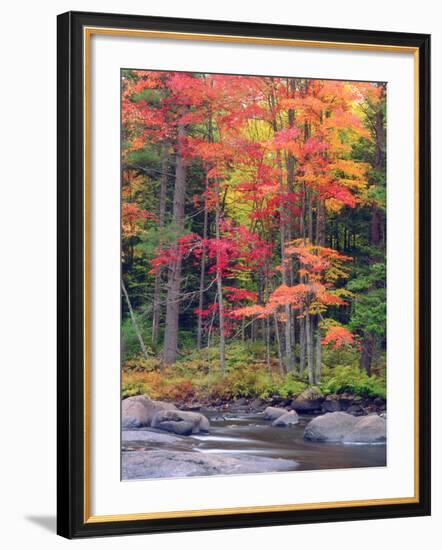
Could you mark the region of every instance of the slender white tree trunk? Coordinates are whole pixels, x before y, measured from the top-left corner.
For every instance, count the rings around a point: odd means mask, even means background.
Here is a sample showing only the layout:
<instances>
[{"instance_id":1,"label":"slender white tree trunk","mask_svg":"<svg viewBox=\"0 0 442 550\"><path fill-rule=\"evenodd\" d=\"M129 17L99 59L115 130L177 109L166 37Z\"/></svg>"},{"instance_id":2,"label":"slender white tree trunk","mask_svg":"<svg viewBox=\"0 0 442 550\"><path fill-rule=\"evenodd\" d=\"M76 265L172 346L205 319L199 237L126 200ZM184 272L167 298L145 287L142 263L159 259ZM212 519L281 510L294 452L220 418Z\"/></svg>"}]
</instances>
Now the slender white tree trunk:
<instances>
[{"instance_id":1,"label":"slender white tree trunk","mask_svg":"<svg viewBox=\"0 0 442 550\"><path fill-rule=\"evenodd\" d=\"M132 323L141 348L143 354L146 359L149 357L143 340L142 335L137 322L125 285L123 279L121 279L121 285L123 293L124 294L129 311Z\"/></svg>"}]
</instances>

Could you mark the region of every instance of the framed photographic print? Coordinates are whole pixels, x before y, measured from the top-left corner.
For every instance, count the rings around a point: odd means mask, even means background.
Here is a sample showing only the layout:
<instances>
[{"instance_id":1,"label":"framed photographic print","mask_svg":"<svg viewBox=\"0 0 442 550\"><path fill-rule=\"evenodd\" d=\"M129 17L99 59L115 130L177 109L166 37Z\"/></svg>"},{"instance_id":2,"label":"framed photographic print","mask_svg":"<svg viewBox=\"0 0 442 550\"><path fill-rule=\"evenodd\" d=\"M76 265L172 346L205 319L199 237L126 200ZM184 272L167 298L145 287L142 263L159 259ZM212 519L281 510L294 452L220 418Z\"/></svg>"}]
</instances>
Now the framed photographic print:
<instances>
[{"instance_id":1,"label":"framed photographic print","mask_svg":"<svg viewBox=\"0 0 442 550\"><path fill-rule=\"evenodd\" d=\"M425 515L430 514L430 39L429 35L71 12L58 16L58 533L68 538L122 534Z\"/></svg>"}]
</instances>

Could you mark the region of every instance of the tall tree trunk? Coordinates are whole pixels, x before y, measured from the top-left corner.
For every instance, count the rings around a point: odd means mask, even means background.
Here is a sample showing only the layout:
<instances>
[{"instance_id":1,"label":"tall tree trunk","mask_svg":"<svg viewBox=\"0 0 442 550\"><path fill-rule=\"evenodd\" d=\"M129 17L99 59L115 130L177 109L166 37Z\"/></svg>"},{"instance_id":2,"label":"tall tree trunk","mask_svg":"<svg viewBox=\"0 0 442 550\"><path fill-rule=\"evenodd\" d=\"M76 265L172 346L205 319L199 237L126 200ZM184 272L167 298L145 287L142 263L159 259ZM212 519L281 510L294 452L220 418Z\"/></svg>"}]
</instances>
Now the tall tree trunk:
<instances>
[{"instance_id":1,"label":"tall tree trunk","mask_svg":"<svg viewBox=\"0 0 442 550\"><path fill-rule=\"evenodd\" d=\"M270 320L268 316L267 316L265 320L265 328L266 350L266 358L267 368L269 372L270 375L272 375L271 359L270 350Z\"/></svg>"},{"instance_id":2,"label":"tall tree trunk","mask_svg":"<svg viewBox=\"0 0 442 550\"><path fill-rule=\"evenodd\" d=\"M317 198L316 226L316 244L320 246L325 246L325 211L324 202L321 198Z\"/></svg>"},{"instance_id":3,"label":"tall tree trunk","mask_svg":"<svg viewBox=\"0 0 442 550\"><path fill-rule=\"evenodd\" d=\"M279 192L281 200L280 209L280 245L282 269L282 283L287 286L290 284L289 279L285 250L287 235L287 214L284 209L284 205L282 199L284 190L281 155L279 149L276 152L276 158L278 170ZM290 305L284 306L286 320L285 321L285 335L284 339L285 351L285 362L287 370L291 371L294 367L294 358L292 344L292 331L291 324L292 318ZM276 104L275 91L274 88L270 95L269 100L270 106L273 112ZM273 130L275 134L278 130L278 126L275 114L272 121Z\"/></svg>"},{"instance_id":4,"label":"tall tree trunk","mask_svg":"<svg viewBox=\"0 0 442 550\"><path fill-rule=\"evenodd\" d=\"M319 320L317 321L316 336L316 341L315 376L315 384L320 383L321 375L322 350L321 333L319 325Z\"/></svg>"},{"instance_id":5,"label":"tall tree trunk","mask_svg":"<svg viewBox=\"0 0 442 550\"><path fill-rule=\"evenodd\" d=\"M306 190L304 180L301 185L301 207L300 228L300 233L305 245L306 234L305 230L305 226L306 204Z\"/></svg>"},{"instance_id":6,"label":"tall tree trunk","mask_svg":"<svg viewBox=\"0 0 442 550\"><path fill-rule=\"evenodd\" d=\"M310 313L306 313L305 324L306 347L307 357L307 365L309 384L314 386L314 376L313 353L313 344L312 340L311 319Z\"/></svg>"},{"instance_id":7,"label":"tall tree trunk","mask_svg":"<svg viewBox=\"0 0 442 550\"><path fill-rule=\"evenodd\" d=\"M153 306L152 331L152 344L155 349L158 343L159 328L161 313L161 287L162 269L159 268L155 275L154 289ZM167 187L168 153L167 146L163 146L162 155L160 188L159 207L159 225L160 235L165 224L166 199L167 197ZM160 247L162 242L160 237Z\"/></svg>"},{"instance_id":8,"label":"tall tree trunk","mask_svg":"<svg viewBox=\"0 0 442 550\"><path fill-rule=\"evenodd\" d=\"M292 152L289 151L287 154L286 168L287 176L287 189L289 193L293 194L295 185L295 158ZM290 129L294 128L295 122L295 113L294 109L288 109L288 125ZM287 225L287 236L289 241L292 240L294 231L294 218L292 221L291 216L289 222ZM295 79L290 79L288 86L290 91L290 95L294 97L296 89L296 83Z\"/></svg>"},{"instance_id":9,"label":"tall tree trunk","mask_svg":"<svg viewBox=\"0 0 442 550\"><path fill-rule=\"evenodd\" d=\"M362 346L362 350L360 362L360 366L361 370L365 371L371 377L371 368L375 347L375 336L368 332L364 332Z\"/></svg>"},{"instance_id":10,"label":"tall tree trunk","mask_svg":"<svg viewBox=\"0 0 442 550\"><path fill-rule=\"evenodd\" d=\"M199 298L198 307L200 311L203 309L204 301L205 274L206 268L206 251L204 246L201 258L200 276L199 293ZM206 192L204 200L204 210L203 233L204 243L207 239L208 221L207 196L207 190L208 186L206 181ZM202 344L202 316L198 314L197 325L197 348L201 350Z\"/></svg>"},{"instance_id":11,"label":"tall tree trunk","mask_svg":"<svg viewBox=\"0 0 442 550\"><path fill-rule=\"evenodd\" d=\"M309 304L307 307L305 331L306 345L307 365L309 382L310 386L314 384L314 352L313 329L313 321L309 312L308 313ZM308 238L310 243L313 244L313 223L312 204L313 198L311 189L309 189L307 196L307 222Z\"/></svg>"},{"instance_id":12,"label":"tall tree trunk","mask_svg":"<svg viewBox=\"0 0 442 550\"><path fill-rule=\"evenodd\" d=\"M299 336L300 342L300 366L299 370L301 377L304 373L306 364L306 349L305 326L305 317L301 317L299 320L300 326L300 332Z\"/></svg>"},{"instance_id":13,"label":"tall tree trunk","mask_svg":"<svg viewBox=\"0 0 442 550\"><path fill-rule=\"evenodd\" d=\"M278 359L280 375L283 376L285 375L285 372L282 352L281 341L279 331L278 321L275 313L273 316L275 332L276 341L277 345Z\"/></svg>"},{"instance_id":14,"label":"tall tree trunk","mask_svg":"<svg viewBox=\"0 0 442 550\"><path fill-rule=\"evenodd\" d=\"M134 312L132 308L128 293L127 292L123 279L121 279L121 285L122 289L129 311L132 323L137 337L140 344L141 350L145 358L148 359L148 355L147 350L144 343L141 332L138 325Z\"/></svg>"},{"instance_id":15,"label":"tall tree trunk","mask_svg":"<svg viewBox=\"0 0 442 550\"><path fill-rule=\"evenodd\" d=\"M287 189L290 194L290 206L292 206L292 200L294 199L295 181L295 169L296 167L294 155L289 151L287 154L286 166L287 178ZM295 356L296 334L295 330L296 326L295 317L293 307L289 306L291 335L290 342L291 350L289 358L289 370L294 370L296 361ZM291 242L293 239L295 228L294 221L294 217L290 214L288 222L286 225L287 241ZM294 282L294 277L293 262L290 256L287 260L288 278L289 286L293 286ZM294 109L288 109L288 124L289 128L293 128L295 123L295 113ZM290 92L290 96L294 96L296 89L296 83L295 79L289 79L288 86Z\"/></svg>"},{"instance_id":16,"label":"tall tree trunk","mask_svg":"<svg viewBox=\"0 0 442 550\"><path fill-rule=\"evenodd\" d=\"M216 255L217 271L216 270L217 285L219 318L220 346L220 365L221 371L224 375L226 371L225 362L225 345L224 322L224 308L223 297L222 276L220 264L220 222L221 218L220 193L220 189L219 182L217 182L216 197L215 227L216 235Z\"/></svg>"},{"instance_id":17,"label":"tall tree trunk","mask_svg":"<svg viewBox=\"0 0 442 550\"><path fill-rule=\"evenodd\" d=\"M385 146L384 141L384 136L385 132L384 127L384 115L380 109L376 112L374 125L375 133L375 157L374 168L376 172L381 172L384 159L384 150ZM372 245L379 246L381 239L381 216L379 208L377 204L373 202L372 211L372 215L370 227L370 237Z\"/></svg>"},{"instance_id":18,"label":"tall tree trunk","mask_svg":"<svg viewBox=\"0 0 442 550\"><path fill-rule=\"evenodd\" d=\"M319 315L315 315L315 324L312 323L312 333L315 332L315 374L314 376L315 384L319 382L321 375L322 347ZM318 197L317 199L316 222L316 244L319 246L325 246L325 210L324 201Z\"/></svg>"},{"instance_id":19,"label":"tall tree trunk","mask_svg":"<svg viewBox=\"0 0 442 550\"><path fill-rule=\"evenodd\" d=\"M166 317L163 356L163 360L165 364L172 364L176 361L178 349L178 339L181 277L182 257L177 251L174 259L169 266L169 272L167 292ZM183 124L178 127L178 139L175 174L175 183L173 205L173 223L178 235L182 233L184 229L184 213L186 182L186 164L182 154L182 144L181 142L185 135L185 128Z\"/></svg>"},{"instance_id":20,"label":"tall tree trunk","mask_svg":"<svg viewBox=\"0 0 442 550\"><path fill-rule=\"evenodd\" d=\"M286 241L287 223L286 222L287 214L284 210L284 206L281 200L280 211L280 245L282 268L282 283L287 286L290 286L289 275L289 269L286 262L287 259L285 251ZM294 362L292 342L292 331L291 324L292 318L290 305L284 305L286 319L285 322L285 357L286 367L289 372L294 369ZM280 156L280 152L277 150L277 161L279 172L279 190L282 198L284 192L282 178L282 169ZM276 127L276 120L275 122L275 129Z\"/></svg>"},{"instance_id":21,"label":"tall tree trunk","mask_svg":"<svg viewBox=\"0 0 442 550\"><path fill-rule=\"evenodd\" d=\"M303 316L299 319L300 331L299 329L300 349L300 365L299 370L302 377L305 370L306 362L306 333L305 329L306 321L305 316ZM300 233L303 240L304 246L306 242L306 225L305 221L306 217L306 188L305 183L306 182L302 181L301 186L301 206L300 229ZM304 281L302 276L299 277L299 282L303 283Z\"/></svg>"},{"instance_id":22,"label":"tall tree trunk","mask_svg":"<svg viewBox=\"0 0 442 550\"><path fill-rule=\"evenodd\" d=\"M377 204L373 204L371 211L370 236L371 243L375 246L379 246L381 239L381 227L380 229L381 222L381 218L379 209Z\"/></svg>"},{"instance_id":23,"label":"tall tree trunk","mask_svg":"<svg viewBox=\"0 0 442 550\"><path fill-rule=\"evenodd\" d=\"M307 199L307 217L308 215L307 223L308 237L310 244L313 244L313 223L312 202L313 201L311 189L308 190Z\"/></svg>"},{"instance_id":24,"label":"tall tree trunk","mask_svg":"<svg viewBox=\"0 0 442 550\"><path fill-rule=\"evenodd\" d=\"M375 158L374 167L377 172L382 172L384 159L384 136L385 132L384 127L384 117L382 111L379 109L375 116ZM363 334L362 351L360 361L360 368L371 376L372 363L377 341L376 335L365 330ZM372 214L370 228L370 240L372 245L377 249L381 243L381 214L378 206L375 202L372 207ZM383 254L379 251L374 258L375 261L382 258Z\"/></svg>"},{"instance_id":25,"label":"tall tree trunk","mask_svg":"<svg viewBox=\"0 0 442 550\"><path fill-rule=\"evenodd\" d=\"M312 385L313 382L313 368L311 358L311 349L312 345L311 340L310 315L304 310L303 315L300 319L300 374L303 375L307 364L309 380ZM305 246L307 238L312 245L313 234L312 210L311 203L311 190L306 185L304 178L301 183L301 205L300 228L300 233ZM309 124L306 120L304 123L304 144L310 137L311 130ZM309 88L309 81L306 79L304 92L307 96ZM299 276L299 283L306 283L305 277Z\"/></svg>"}]
</instances>

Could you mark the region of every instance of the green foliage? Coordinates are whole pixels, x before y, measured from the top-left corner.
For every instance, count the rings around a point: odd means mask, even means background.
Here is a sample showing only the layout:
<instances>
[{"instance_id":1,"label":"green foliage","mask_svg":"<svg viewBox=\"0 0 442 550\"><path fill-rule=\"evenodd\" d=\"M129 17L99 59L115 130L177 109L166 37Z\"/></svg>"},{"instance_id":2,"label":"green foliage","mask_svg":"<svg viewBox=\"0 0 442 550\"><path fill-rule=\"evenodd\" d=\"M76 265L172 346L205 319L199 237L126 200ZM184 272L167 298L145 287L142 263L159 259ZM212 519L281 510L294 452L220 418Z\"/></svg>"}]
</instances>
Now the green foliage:
<instances>
[{"instance_id":1,"label":"green foliage","mask_svg":"<svg viewBox=\"0 0 442 550\"><path fill-rule=\"evenodd\" d=\"M121 331L122 353L122 359L123 363L132 358L137 358L140 354L140 344L132 323L130 317L122 320ZM139 326L144 342L149 354L153 354L153 350L148 345L151 340L151 332L149 327L138 318Z\"/></svg>"},{"instance_id":2,"label":"green foliage","mask_svg":"<svg viewBox=\"0 0 442 550\"><path fill-rule=\"evenodd\" d=\"M234 342L226 346L226 357L227 371L225 375L221 372L219 361L219 348L215 347L191 351L174 364L162 369L161 362L157 357L145 358L137 351L137 355L124 361L122 396L127 397L132 395L147 394L152 398L183 402L195 400L203 402L218 400L230 400L242 397L269 400L275 398L288 399L295 398L309 387L305 372L303 378L296 372L292 372L281 378L276 360L271 359L271 369L267 366L265 346L260 343ZM359 358L357 350L343 348L336 349L324 349L322 367L322 381L311 389L326 395L347 392L363 397L386 397L385 363L381 360L374 369L375 374L370 377L358 368Z\"/></svg>"},{"instance_id":3,"label":"green foliage","mask_svg":"<svg viewBox=\"0 0 442 550\"><path fill-rule=\"evenodd\" d=\"M129 152L127 156L127 162L129 166L139 167L148 170L150 166L154 165L159 162L159 158L158 154L156 150L151 148L142 148Z\"/></svg>"},{"instance_id":4,"label":"green foliage","mask_svg":"<svg viewBox=\"0 0 442 550\"><path fill-rule=\"evenodd\" d=\"M234 342L226 347L226 363L228 370L233 369L239 364L247 364L259 357L261 349L258 347L252 348L253 344L247 345L241 342Z\"/></svg>"},{"instance_id":5,"label":"green foliage","mask_svg":"<svg viewBox=\"0 0 442 550\"><path fill-rule=\"evenodd\" d=\"M167 368L167 372L172 373L176 376L180 377L185 377L192 378L200 376L209 374L210 369L210 365L208 361L204 358L195 354L197 356L193 358L191 357L184 360L179 361L173 365Z\"/></svg>"},{"instance_id":6,"label":"green foliage","mask_svg":"<svg viewBox=\"0 0 442 550\"><path fill-rule=\"evenodd\" d=\"M348 289L356 293L353 303L350 325L352 330L366 331L379 336L384 336L386 331L386 264L379 262L357 270L356 275L348 284Z\"/></svg>"},{"instance_id":7,"label":"green foliage","mask_svg":"<svg viewBox=\"0 0 442 550\"><path fill-rule=\"evenodd\" d=\"M319 384L321 391L325 394L331 394L348 392L353 393L362 397L377 397L386 398L386 382L384 378L373 376L368 376L365 371L361 371L358 367L346 366L340 366L333 369L330 377Z\"/></svg>"},{"instance_id":8,"label":"green foliage","mask_svg":"<svg viewBox=\"0 0 442 550\"><path fill-rule=\"evenodd\" d=\"M166 224L164 227L160 228L153 226L145 230L140 236L137 245L137 252L147 257L149 261L154 257L156 249L159 247L168 248L174 241L189 232L188 230L182 231L177 230L176 226L172 224Z\"/></svg>"},{"instance_id":9,"label":"green foliage","mask_svg":"<svg viewBox=\"0 0 442 550\"><path fill-rule=\"evenodd\" d=\"M132 99L134 103L141 101L146 102L151 108L155 108L159 103L161 99L161 94L158 90L146 88L139 93L133 94Z\"/></svg>"},{"instance_id":10,"label":"green foliage","mask_svg":"<svg viewBox=\"0 0 442 550\"><path fill-rule=\"evenodd\" d=\"M143 355L139 355L125 361L124 367L127 372L151 372L156 370L160 370L161 364L160 360L156 357L151 357L147 359Z\"/></svg>"},{"instance_id":11,"label":"green foliage","mask_svg":"<svg viewBox=\"0 0 442 550\"><path fill-rule=\"evenodd\" d=\"M127 382L122 384L122 399L138 395L143 395L148 393L148 389L146 385L142 382Z\"/></svg>"},{"instance_id":12,"label":"green foliage","mask_svg":"<svg viewBox=\"0 0 442 550\"><path fill-rule=\"evenodd\" d=\"M246 397L247 398L266 397L269 387L273 383L268 373L263 372L260 368L254 365L241 367L231 371L226 377L225 382L229 389L232 398Z\"/></svg>"},{"instance_id":13,"label":"green foliage","mask_svg":"<svg viewBox=\"0 0 442 550\"><path fill-rule=\"evenodd\" d=\"M283 398L296 397L304 390L308 387L307 383L296 378L296 376L289 373L285 378L283 382L277 386L275 394Z\"/></svg>"},{"instance_id":14,"label":"green foliage","mask_svg":"<svg viewBox=\"0 0 442 550\"><path fill-rule=\"evenodd\" d=\"M331 346L324 348L322 356L322 377L324 378L333 371L333 369L337 367L350 366L356 367L359 362L359 354L356 350L345 346L335 349Z\"/></svg>"},{"instance_id":15,"label":"green foliage","mask_svg":"<svg viewBox=\"0 0 442 550\"><path fill-rule=\"evenodd\" d=\"M298 375L291 373L282 378L275 372L270 373L268 369L261 364L239 364L223 376L218 363L211 365L201 358L178 362L161 373L152 362L140 359L126 363L123 372L122 396L127 397L133 395L146 394L155 399L162 399L183 402L195 400L201 401L228 400L240 398L260 398L266 400L274 398L290 399L299 396L308 386L307 382L299 379ZM386 398L386 383L384 375L368 375L356 366L341 366L331 368L324 365L322 382L318 384L318 389L324 396L348 392L361 397L377 397ZM133 364L139 365L134 369ZM144 365L143 371L140 365Z\"/></svg>"}]
</instances>

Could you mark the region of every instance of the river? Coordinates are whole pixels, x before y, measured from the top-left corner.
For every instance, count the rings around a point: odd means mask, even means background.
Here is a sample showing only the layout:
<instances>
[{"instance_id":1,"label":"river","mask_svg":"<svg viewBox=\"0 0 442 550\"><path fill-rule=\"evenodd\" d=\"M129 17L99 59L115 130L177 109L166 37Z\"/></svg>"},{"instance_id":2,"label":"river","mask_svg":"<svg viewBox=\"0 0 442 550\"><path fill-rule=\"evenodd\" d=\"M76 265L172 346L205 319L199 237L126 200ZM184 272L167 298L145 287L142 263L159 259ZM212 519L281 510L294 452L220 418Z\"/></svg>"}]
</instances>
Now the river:
<instances>
[{"instance_id":1,"label":"river","mask_svg":"<svg viewBox=\"0 0 442 550\"><path fill-rule=\"evenodd\" d=\"M339 443L318 443L304 440L303 436L305 425L314 417L310 416L300 416L299 424L289 427L274 427L258 413L229 413L224 416L224 420L219 419L220 413L204 411L211 421L211 434L192 436L200 441L196 449L203 453L246 453L274 458L283 458L296 460L299 464L298 470L307 470L382 466L386 466L386 445L346 445Z\"/></svg>"},{"instance_id":2,"label":"river","mask_svg":"<svg viewBox=\"0 0 442 550\"><path fill-rule=\"evenodd\" d=\"M369 445L313 442L304 440L303 436L305 425L314 417L301 415L299 424L288 427L273 427L269 421L265 420L262 413L232 412L227 413L210 410L200 411L209 418L211 424L210 433L194 435L190 437L165 436L158 434L159 440L143 440L143 435L149 438L154 434L141 431L123 433L123 478L128 479L156 477L171 477L185 475L206 475L219 473L209 469L202 473L197 469L187 474L188 464L184 470L179 467L178 462L184 456L205 458L207 462L224 457L251 463L250 469L254 471L256 460L261 466L261 471L268 467L273 470L274 459L279 459L285 470L315 470L378 467L386 466L386 444ZM164 460L164 452L168 453L168 460ZM170 464L171 468L164 469L164 464ZM174 461L176 469L171 469ZM136 465L135 470L133 463L135 459Z\"/></svg>"}]
</instances>

